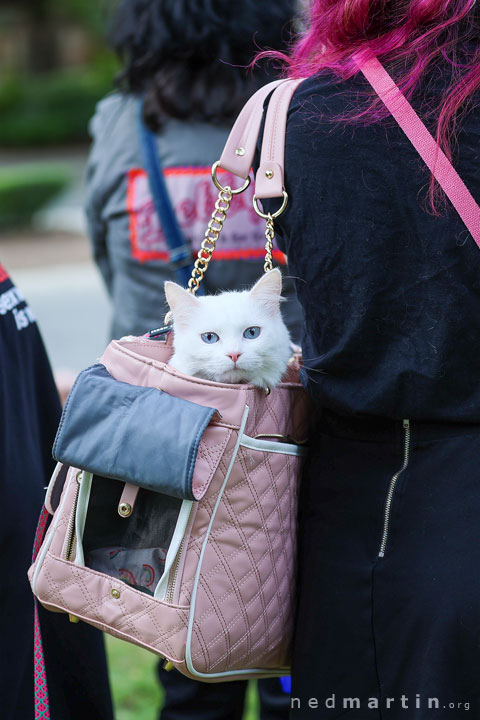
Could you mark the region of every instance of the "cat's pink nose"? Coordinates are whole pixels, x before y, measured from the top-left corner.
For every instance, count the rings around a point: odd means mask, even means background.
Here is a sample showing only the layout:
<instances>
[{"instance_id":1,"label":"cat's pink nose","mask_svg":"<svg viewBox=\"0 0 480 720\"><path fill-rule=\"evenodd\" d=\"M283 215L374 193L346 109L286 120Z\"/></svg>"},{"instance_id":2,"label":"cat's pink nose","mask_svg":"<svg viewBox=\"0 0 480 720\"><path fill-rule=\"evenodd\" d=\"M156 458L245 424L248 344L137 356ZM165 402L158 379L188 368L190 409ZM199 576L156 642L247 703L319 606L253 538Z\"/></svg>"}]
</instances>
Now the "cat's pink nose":
<instances>
[{"instance_id":1,"label":"cat's pink nose","mask_svg":"<svg viewBox=\"0 0 480 720\"><path fill-rule=\"evenodd\" d=\"M241 353L228 353L227 356L231 358L235 365L238 360L238 359L241 355Z\"/></svg>"}]
</instances>

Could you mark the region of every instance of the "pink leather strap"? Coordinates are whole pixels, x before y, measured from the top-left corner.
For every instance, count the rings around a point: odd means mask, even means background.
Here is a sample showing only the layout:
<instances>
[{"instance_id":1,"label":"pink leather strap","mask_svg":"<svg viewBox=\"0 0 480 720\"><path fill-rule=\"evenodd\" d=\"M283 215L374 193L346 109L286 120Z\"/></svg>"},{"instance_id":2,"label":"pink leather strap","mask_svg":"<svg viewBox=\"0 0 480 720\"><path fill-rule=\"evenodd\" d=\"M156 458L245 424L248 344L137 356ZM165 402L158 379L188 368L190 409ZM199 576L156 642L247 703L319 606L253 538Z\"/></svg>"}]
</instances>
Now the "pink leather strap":
<instances>
[{"instance_id":1,"label":"pink leather strap","mask_svg":"<svg viewBox=\"0 0 480 720\"><path fill-rule=\"evenodd\" d=\"M252 164L263 114L263 104L269 93L274 91L270 100L266 116L259 169L257 171L255 185L255 195L259 198L282 198L284 189L284 169L285 137L288 107L294 92L303 79L275 81L262 88L251 97L242 110L233 127L219 161L219 166L246 180Z\"/></svg>"},{"instance_id":2,"label":"pink leather strap","mask_svg":"<svg viewBox=\"0 0 480 720\"><path fill-rule=\"evenodd\" d=\"M284 164L286 127L288 110L293 94L304 78L287 81L275 90L268 105L262 142L261 157L255 180L255 195L259 198L274 198L283 196L284 186Z\"/></svg>"},{"instance_id":3,"label":"pink leather strap","mask_svg":"<svg viewBox=\"0 0 480 720\"><path fill-rule=\"evenodd\" d=\"M243 179L247 178L251 169L261 122L263 115L263 104L269 93L279 85L288 81L285 80L277 80L264 86L251 96L243 108L233 126L219 161L219 167L224 169Z\"/></svg>"},{"instance_id":4,"label":"pink leather strap","mask_svg":"<svg viewBox=\"0 0 480 720\"><path fill-rule=\"evenodd\" d=\"M129 517L133 511L139 490L139 487L127 482L124 486L119 502L118 507L118 514L122 517Z\"/></svg>"},{"instance_id":5,"label":"pink leather strap","mask_svg":"<svg viewBox=\"0 0 480 720\"><path fill-rule=\"evenodd\" d=\"M357 65L374 90L378 95L433 174L440 185L456 209L478 246L480 247L480 208L464 183L417 114L377 58L373 57L363 62L358 61Z\"/></svg>"}]
</instances>

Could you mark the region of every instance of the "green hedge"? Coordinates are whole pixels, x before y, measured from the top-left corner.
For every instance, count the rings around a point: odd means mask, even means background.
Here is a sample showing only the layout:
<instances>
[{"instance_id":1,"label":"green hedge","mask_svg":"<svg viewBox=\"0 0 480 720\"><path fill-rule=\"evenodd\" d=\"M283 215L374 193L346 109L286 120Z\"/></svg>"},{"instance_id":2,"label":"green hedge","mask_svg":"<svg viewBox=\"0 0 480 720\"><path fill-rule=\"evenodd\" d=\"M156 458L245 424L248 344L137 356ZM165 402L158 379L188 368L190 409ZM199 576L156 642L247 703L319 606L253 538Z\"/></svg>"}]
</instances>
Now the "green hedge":
<instances>
[{"instance_id":1,"label":"green hedge","mask_svg":"<svg viewBox=\"0 0 480 720\"><path fill-rule=\"evenodd\" d=\"M71 175L64 166L57 166L45 163L38 163L34 165L19 165L0 169L0 231L11 227L26 226L30 224L33 214L67 186L71 179Z\"/></svg>"},{"instance_id":2,"label":"green hedge","mask_svg":"<svg viewBox=\"0 0 480 720\"><path fill-rule=\"evenodd\" d=\"M115 62L109 57L91 67L69 69L38 76L12 75L0 77L0 147L21 147L58 145L88 141L88 122L94 112L96 102L112 89L112 79L115 73Z\"/></svg>"}]
</instances>

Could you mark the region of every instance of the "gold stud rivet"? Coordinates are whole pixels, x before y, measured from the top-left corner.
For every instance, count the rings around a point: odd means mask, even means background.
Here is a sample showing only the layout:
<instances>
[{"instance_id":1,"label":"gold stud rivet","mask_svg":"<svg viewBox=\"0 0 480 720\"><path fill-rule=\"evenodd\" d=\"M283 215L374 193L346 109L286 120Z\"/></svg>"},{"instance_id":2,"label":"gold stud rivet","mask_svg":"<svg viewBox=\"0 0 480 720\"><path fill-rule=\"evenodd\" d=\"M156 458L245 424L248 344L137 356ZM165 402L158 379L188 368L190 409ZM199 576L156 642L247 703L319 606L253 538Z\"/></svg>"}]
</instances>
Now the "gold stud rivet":
<instances>
[{"instance_id":1,"label":"gold stud rivet","mask_svg":"<svg viewBox=\"0 0 480 720\"><path fill-rule=\"evenodd\" d=\"M128 503L124 502L119 505L118 511L119 513L122 517L127 517L131 515L132 511L132 506Z\"/></svg>"},{"instance_id":2,"label":"gold stud rivet","mask_svg":"<svg viewBox=\"0 0 480 720\"><path fill-rule=\"evenodd\" d=\"M244 156L245 154L245 149L242 147L238 147L237 149L236 147L235 154L238 156Z\"/></svg>"},{"instance_id":3,"label":"gold stud rivet","mask_svg":"<svg viewBox=\"0 0 480 720\"><path fill-rule=\"evenodd\" d=\"M267 179L272 179L274 175L274 174L273 170L269 169L268 168L265 172L265 175Z\"/></svg>"},{"instance_id":4,"label":"gold stud rivet","mask_svg":"<svg viewBox=\"0 0 480 720\"><path fill-rule=\"evenodd\" d=\"M120 598L120 592L118 589L114 588L113 588L111 592L112 597L116 599Z\"/></svg>"}]
</instances>

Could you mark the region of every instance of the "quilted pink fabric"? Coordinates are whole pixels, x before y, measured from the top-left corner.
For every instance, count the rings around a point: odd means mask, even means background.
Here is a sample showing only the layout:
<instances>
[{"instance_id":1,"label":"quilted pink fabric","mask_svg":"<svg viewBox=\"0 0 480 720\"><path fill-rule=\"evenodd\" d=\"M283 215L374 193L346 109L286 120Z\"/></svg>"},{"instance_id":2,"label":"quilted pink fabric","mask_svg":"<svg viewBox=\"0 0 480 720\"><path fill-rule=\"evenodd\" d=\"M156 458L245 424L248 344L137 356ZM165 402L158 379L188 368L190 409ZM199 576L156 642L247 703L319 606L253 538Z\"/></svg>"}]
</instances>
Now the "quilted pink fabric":
<instances>
[{"instance_id":1,"label":"quilted pink fabric","mask_svg":"<svg viewBox=\"0 0 480 720\"><path fill-rule=\"evenodd\" d=\"M28 572L36 596L46 608L65 611L113 635L142 646L170 660L182 673L208 682L288 673L294 604L297 500L300 456L239 445L240 426L246 414L245 436L281 434L300 439L306 437L307 398L292 366L288 382L280 383L267 397L263 391L248 385L225 385L187 376L168 366L172 344L132 337L110 343L101 360L116 379L138 385L157 387L173 395L219 409L202 437L194 473L195 494L202 499L195 503L179 554L175 577L170 576L169 600L159 600L107 575L66 559L67 536L74 504L76 468L69 469L60 502L35 563ZM272 448L282 448L272 437Z\"/></svg>"}]
</instances>

